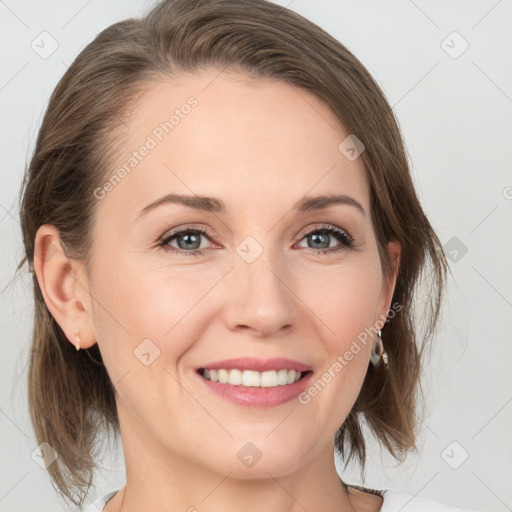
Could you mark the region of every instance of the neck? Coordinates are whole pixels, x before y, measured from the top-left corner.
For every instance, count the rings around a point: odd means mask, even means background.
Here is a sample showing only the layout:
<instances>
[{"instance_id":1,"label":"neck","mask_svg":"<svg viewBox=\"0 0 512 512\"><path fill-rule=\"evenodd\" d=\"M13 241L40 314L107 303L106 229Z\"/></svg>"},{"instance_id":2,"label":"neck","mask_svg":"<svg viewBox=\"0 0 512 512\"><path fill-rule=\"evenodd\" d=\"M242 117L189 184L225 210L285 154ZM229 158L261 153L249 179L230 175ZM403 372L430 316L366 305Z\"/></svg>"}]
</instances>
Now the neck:
<instances>
[{"instance_id":1,"label":"neck","mask_svg":"<svg viewBox=\"0 0 512 512\"><path fill-rule=\"evenodd\" d=\"M126 485L106 504L105 512L162 512L168 510L180 510L192 512L201 512L205 510L228 512L260 512L263 503L267 512L300 512L321 510L325 512L351 512L355 510L347 492L337 473L334 462L334 444L327 445L316 458L292 472L273 476L272 470L264 471L264 475L251 478L232 478L229 474L223 474L169 451L160 445L135 423L122 421L121 407L119 412L126 467Z\"/></svg>"}]
</instances>

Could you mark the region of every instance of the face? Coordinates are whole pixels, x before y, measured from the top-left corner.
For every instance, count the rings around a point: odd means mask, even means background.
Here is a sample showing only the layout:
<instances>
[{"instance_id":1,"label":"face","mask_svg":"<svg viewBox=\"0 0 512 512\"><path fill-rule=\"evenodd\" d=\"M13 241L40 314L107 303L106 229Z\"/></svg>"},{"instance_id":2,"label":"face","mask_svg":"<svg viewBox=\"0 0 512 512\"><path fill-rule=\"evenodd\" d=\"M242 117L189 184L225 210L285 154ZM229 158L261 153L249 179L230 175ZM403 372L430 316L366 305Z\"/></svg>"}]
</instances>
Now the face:
<instances>
[{"instance_id":1,"label":"face","mask_svg":"<svg viewBox=\"0 0 512 512\"><path fill-rule=\"evenodd\" d=\"M358 336L377 321L389 308L394 281L384 281L370 212L369 191L362 158L348 159L338 146L349 135L329 108L314 95L281 82L264 79L252 80L233 74L205 71L173 81L156 83L149 87L132 114L123 151L111 170L120 179L106 180L95 193L97 197L90 274L82 273L91 295L82 297L92 337L98 344L114 386L125 444L142 440L155 457L175 456L236 479L289 474L323 454L355 402L367 370L371 344L358 342ZM305 201L318 196L346 197L321 208ZM190 196L192 200L177 201L176 196Z\"/></svg>"}]
</instances>

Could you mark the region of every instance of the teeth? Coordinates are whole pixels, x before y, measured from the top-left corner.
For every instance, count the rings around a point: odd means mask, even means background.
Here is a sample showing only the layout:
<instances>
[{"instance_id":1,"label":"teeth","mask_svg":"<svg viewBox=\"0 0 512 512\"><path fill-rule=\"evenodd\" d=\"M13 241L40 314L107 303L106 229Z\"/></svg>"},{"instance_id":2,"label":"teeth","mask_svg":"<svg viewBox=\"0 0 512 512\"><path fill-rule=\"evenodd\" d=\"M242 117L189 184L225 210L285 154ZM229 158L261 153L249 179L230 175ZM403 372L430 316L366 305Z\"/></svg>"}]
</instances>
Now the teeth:
<instances>
[{"instance_id":1,"label":"teeth","mask_svg":"<svg viewBox=\"0 0 512 512\"><path fill-rule=\"evenodd\" d=\"M242 385L246 387L260 387L261 375L259 372L255 371L247 371L247 370L242 373ZM231 381L231 376L230 379Z\"/></svg>"},{"instance_id":2,"label":"teeth","mask_svg":"<svg viewBox=\"0 0 512 512\"><path fill-rule=\"evenodd\" d=\"M284 369L261 372L249 370L245 370L233 369L229 370L223 369L213 370L205 369L203 375L206 379L224 384L239 385L246 387L276 387L280 385L287 385L298 381L303 374L294 370L288 370Z\"/></svg>"},{"instance_id":3,"label":"teeth","mask_svg":"<svg viewBox=\"0 0 512 512\"><path fill-rule=\"evenodd\" d=\"M283 370L279 370L277 373L277 381L278 385L286 385L288 382L288 375L287 377L288 371L284 369Z\"/></svg>"}]
</instances>

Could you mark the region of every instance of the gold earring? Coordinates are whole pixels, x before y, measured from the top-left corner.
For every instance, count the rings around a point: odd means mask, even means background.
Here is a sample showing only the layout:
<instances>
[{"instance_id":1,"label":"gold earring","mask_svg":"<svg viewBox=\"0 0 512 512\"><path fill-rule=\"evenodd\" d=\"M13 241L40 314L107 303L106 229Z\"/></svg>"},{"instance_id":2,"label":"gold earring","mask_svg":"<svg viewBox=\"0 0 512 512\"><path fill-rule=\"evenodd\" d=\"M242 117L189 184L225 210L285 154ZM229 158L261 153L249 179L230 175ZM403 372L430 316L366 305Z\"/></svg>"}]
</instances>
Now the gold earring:
<instances>
[{"instance_id":1,"label":"gold earring","mask_svg":"<svg viewBox=\"0 0 512 512\"><path fill-rule=\"evenodd\" d=\"M81 332L77 331L75 333L75 347L78 352L80 349L80 342L81 340L80 333Z\"/></svg>"}]
</instances>

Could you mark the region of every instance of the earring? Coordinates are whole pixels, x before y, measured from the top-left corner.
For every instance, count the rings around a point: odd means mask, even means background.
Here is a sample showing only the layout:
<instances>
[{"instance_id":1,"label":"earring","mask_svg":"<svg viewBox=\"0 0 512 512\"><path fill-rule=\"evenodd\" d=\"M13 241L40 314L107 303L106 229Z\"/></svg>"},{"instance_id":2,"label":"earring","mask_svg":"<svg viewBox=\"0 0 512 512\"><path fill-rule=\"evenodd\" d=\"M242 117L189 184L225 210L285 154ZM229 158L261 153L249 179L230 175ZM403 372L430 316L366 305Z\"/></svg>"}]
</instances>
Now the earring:
<instances>
[{"instance_id":1,"label":"earring","mask_svg":"<svg viewBox=\"0 0 512 512\"><path fill-rule=\"evenodd\" d=\"M80 349L80 342L81 340L80 333L81 332L77 331L75 333L75 347L78 352Z\"/></svg>"},{"instance_id":2,"label":"earring","mask_svg":"<svg viewBox=\"0 0 512 512\"><path fill-rule=\"evenodd\" d=\"M388 367L388 356L384 349L383 343L381 335L381 330L379 330L377 334L377 338L373 345L370 357L370 361L373 366L377 366L381 360L382 360L386 368Z\"/></svg>"}]
</instances>

